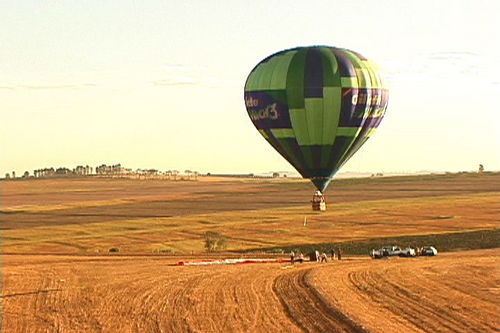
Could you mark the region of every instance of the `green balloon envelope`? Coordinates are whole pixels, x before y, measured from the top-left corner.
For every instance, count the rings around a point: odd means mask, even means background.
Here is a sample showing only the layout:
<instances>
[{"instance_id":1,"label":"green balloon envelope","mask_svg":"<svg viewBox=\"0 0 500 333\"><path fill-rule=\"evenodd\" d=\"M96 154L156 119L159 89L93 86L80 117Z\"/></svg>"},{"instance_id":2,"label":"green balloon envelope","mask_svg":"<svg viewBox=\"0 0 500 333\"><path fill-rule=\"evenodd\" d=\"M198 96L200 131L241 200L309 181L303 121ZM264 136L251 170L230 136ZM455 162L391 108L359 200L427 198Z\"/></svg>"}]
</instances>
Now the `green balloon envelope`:
<instances>
[{"instance_id":1,"label":"green balloon envelope","mask_svg":"<svg viewBox=\"0 0 500 333\"><path fill-rule=\"evenodd\" d=\"M303 177L311 180L319 191L323 192L339 169L367 140L379 125L386 111L388 99L388 93L374 64L356 52L339 48L323 46L293 48L276 53L261 61L250 73L246 81L244 96L248 115L260 133Z\"/></svg>"}]
</instances>

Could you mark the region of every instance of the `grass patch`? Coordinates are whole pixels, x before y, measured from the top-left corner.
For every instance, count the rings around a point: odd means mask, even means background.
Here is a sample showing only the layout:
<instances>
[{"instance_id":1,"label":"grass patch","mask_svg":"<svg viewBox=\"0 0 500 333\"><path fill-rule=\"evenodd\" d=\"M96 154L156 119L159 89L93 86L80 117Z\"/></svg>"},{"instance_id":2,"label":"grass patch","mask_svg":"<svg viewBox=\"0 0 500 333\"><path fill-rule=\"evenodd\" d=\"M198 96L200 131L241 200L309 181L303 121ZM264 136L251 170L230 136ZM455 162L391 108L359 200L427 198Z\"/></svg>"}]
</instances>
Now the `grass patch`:
<instances>
[{"instance_id":1,"label":"grass patch","mask_svg":"<svg viewBox=\"0 0 500 333\"><path fill-rule=\"evenodd\" d=\"M346 254L359 255L367 255L373 249L377 249L383 246L390 245L397 245L403 247L421 247L427 245L431 245L437 248L438 252L447 252L461 250L500 248L500 229L489 229L487 230L482 230L452 233L431 234L427 235L405 236L377 238L359 241L352 241L333 243L324 243L301 245L285 246L239 251L244 253L248 252L263 251L269 253L288 253L293 250L297 252L308 253L315 250L328 253L333 248L340 247Z\"/></svg>"},{"instance_id":2,"label":"grass patch","mask_svg":"<svg viewBox=\"0 0 500 333\"><path fill-rule=\"evenodd\" d=\"M176 252L170 248L166 247L155 247L157 248L153 248L152 253L159 254L173 254Z\"/></svg>"}]
</instances>

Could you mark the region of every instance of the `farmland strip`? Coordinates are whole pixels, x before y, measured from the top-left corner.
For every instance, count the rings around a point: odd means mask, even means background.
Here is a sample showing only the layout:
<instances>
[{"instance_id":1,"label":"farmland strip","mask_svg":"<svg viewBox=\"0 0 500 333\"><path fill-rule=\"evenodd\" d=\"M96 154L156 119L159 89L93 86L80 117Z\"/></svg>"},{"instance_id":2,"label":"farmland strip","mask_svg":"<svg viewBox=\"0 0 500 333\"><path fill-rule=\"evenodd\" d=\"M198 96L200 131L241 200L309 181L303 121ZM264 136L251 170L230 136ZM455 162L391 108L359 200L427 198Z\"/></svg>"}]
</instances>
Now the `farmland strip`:
<instances>
[{"instance_id":1,"label":"farmland strip","mask_svg":"<svg viewBox=\"0 0 500 333\"><path fill-rule=\"evenodd\" d=\"M321 296L311 285L308 280L308 274L313 269L305 269L278 276L274 281L273 290L280 300L288 315L296 325L305 331L310 332L366 332L365 329L354 322L337 309L327 302Z\"/></svg>"}]
</instances>

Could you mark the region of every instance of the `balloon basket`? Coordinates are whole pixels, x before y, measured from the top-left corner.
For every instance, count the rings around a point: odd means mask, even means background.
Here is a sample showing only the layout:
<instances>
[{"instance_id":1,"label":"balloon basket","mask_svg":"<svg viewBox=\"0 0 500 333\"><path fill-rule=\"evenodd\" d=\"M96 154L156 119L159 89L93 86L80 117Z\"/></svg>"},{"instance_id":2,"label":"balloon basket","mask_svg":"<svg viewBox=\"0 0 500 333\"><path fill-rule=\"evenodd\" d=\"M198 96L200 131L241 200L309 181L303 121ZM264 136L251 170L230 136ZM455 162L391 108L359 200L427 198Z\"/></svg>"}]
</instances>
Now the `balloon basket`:
<instances>
[{"instance_id":1,"label":"balloon basket","mask_svg":"<svg viewBox=\"0 0 500 333\"><path fill-rule=\"evenodd\" d=\"M312 210L315 211L326 211L326 203L323 195L320 191L316 191L313 195L312 204Z\"/></svg>"}]
</instances>

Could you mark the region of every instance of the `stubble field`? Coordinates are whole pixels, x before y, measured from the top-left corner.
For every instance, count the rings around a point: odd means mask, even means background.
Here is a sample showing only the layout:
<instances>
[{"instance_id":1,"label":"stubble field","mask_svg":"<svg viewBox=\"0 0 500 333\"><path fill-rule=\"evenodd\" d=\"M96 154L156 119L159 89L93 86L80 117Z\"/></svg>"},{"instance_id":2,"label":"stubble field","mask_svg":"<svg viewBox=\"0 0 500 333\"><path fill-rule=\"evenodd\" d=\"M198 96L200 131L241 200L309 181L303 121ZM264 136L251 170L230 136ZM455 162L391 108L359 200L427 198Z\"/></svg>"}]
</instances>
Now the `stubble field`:
<instances>
[{"instance_id":1,"label":"stubble field","mask_svg":"<svg viewBox=\"0 0 500 333\"><path fill-rule=\"evenodd\" d=\"M202 178L196 181L168 181L94 178L35 180L2 182L2 327L5 332L116 332L171 332L314 331L400 332L405 331L493 332L499 329L499 249L441 253L435 258L397 258L381 261L347 255L346 259L325 264L311 263L291 265L287 263L198 266L174 266L177 261L242 256L233 251L329 242L337 243L391 236L437 234L499 229L500 173L338 180L327 193L328 209L327 213L313 213L308 205L313 189L307 182L288 179L271 180ZM227 252L210 255L203 252L203 233L216 230L227 238ZM108 253L111 248L120 249L118 254ZM244 254L248 256L271 257L263 254Z\"/></svg>"}]
</instances>

